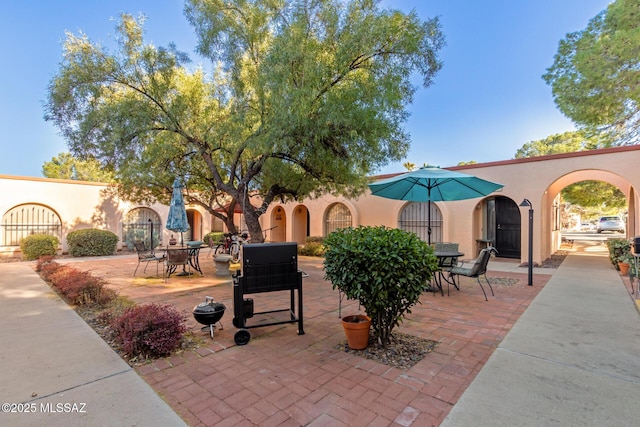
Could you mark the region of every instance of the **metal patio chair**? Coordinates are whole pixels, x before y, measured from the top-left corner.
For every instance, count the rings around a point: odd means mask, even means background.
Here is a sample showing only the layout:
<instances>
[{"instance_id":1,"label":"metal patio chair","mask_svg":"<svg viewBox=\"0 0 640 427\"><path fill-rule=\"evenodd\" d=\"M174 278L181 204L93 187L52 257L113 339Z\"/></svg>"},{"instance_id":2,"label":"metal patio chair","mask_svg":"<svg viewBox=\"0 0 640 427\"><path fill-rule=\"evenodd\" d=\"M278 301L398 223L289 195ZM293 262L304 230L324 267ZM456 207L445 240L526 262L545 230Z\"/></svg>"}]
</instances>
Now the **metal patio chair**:
<instances>
[{"instance_id":1,"label":"metal patio chair","mask_svg":"<svg viewBox=\"0 0 640 427\"><path fill-rule=\"evenodd\" d=\"M489 261L492 254L497 254L497 250L492 247L487 247L489 248L482 249L477 259L476 258L468 268L462 264L452 267L449 272L452 281L455 283L455 276L462 276L476 278L476 279L482 290L486 301L488 301L486 293L481 283L480 276L483 276L489 287L493 296L495 295L490 282L486 276L486 273Z\"/></svg>"},{"instance_id":2,"label":"metal patio chair","mask_svg":"<svg viewBox=\"0 0 640 427\"><path fill-rule=\"evenodd\" d=\"M142 273L146 273L146 268L150 262L156 262L156 275L159 275L158 265L164 261L164 255L160 256L156 255L153 250L147 249L145 243L141 241L137 241L133 243L138 256L138 263L134 272L134 277L136 276L137 270L141 263L145 263L145 267Z\"/></svg>"},{"instance_id":3,"label":"metal patio chair","mask_svg":"<svg viewBox=\"0 0 640 427\"><path fill-rule=\"evenodd\" d=\"M179 249L168 249L167 254L165 260L166 269L165 281L177 270L178 266L182 266L185 273L184 275L191 276L191 265L189 261L189 248L181 248ZM188 267L188 273L186 269L187 269Z\"/></svg>"}]
</instances>

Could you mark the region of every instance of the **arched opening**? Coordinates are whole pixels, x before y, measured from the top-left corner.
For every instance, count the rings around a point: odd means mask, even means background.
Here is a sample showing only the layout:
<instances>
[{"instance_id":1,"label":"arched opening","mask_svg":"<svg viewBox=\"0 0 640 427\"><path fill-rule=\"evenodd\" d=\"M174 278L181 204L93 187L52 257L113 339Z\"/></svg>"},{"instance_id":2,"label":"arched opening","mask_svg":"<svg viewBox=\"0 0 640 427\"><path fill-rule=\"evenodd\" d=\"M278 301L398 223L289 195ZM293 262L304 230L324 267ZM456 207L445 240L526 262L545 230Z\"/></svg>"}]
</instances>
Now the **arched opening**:
<instances>
[{"instance_id":1,"label":"arched opening","mask_svg":"<svg viewBox=\"0 0 640 427\"><path fill-rule=\"evenodd\" d=\"M413 232L419 236L423 241L429 241L428 231L429 225L429 202L409 202L401 211L398 222L398 228L407 231ZM431 240L431 244L443 241L443 217L441 211L435 203L431 203Z\"/></svg>"},{"instance_id":2,"label":"arched opening","mask_svg":"<svg viewBox=\"0 0 640 427\"><path fill-rule=\"evenodd\" d=\"M557 179L548 188L543 199L544 210L541 214L542 226L542 247L549 250L542 253L543 259L560 248L563 240L567 234L574 233L568 238L574 240L578 238L589 240L605 240L609 238L626 238L635 235L637 229L635 211L638 204L637 193L627 178L605 170L586 169L571 172ZM570 203L563 196L563 191L575 183L585 187L577 191L585 194L589 193L596 199L586 203L592 205L590 209L577 208L569 204L580 204L574 200ZM597 233L597 223L600 216L621 216L625 224L625 233L609 232ZM599 183L605 183L613 187L623 195L624 199L619 201L619 206L608 206L611 194L605 195L603 190L593 190L592 186L598 187Z\"/></svg>"},{"instance_id":3,"label":"arched opening","mask_svg":"<svg viewBox=\"0 0 640 427\"><path fill-rule=\"evenodd\" d=\"M201 241L203 237L202 226L202 216L198 210L192 209L187 209L186 212L189 225L190 229L186 232L185 232L183 237L185 241Z\"/></svg>"},{"instance_id":4,"label":"arched opening","mask_svg":"<svg viewBox=\"0 0 640 427\"><path fill-rule=\"evenodd\" d=\"M292 240L300 244L304 244L306 242L306 238L310 236L309 216L309 212L306 206L302 205L298 205L294 210L292 219L293 223L292 232Z\"/></svg>"},{"instance_id":5,"label":"arched opening","mask_svg":"<svg viewBox=\"0 0 640 427\"><path fill-rule=\"evenodd\" d=\"M487 239L492 241L500 257L511 258L521 258L521 213L517 203L508 197L500 196L486 199L487 207L486 221L487 233Z\"/></svg>"},{"instance_id":6,"label":"arched opening","mask_svg":"<svg viewBox=\"0 0 640 427\"><path fill-rule=\"evenodd\" d=\"M336 230L352 226L352 216L348 207L341 203L334 203L326 210L324 218L324 226L325 236Z\"/></svg>"},{"instance_id":7,"label":"arched opening","mask_svg":"<svg viewBox=\"0 0 640 427\"><path fill-rule=\"evenodd\" d=\"M13 207L4 214L2 220L2 246L19 246L21 239L30 235L37 234L47 234L57 237L62 242L61 220L58 214L53 210L46 206L38 204L24 204Z\"/></svg>"},{"instance_id":8,"label":"arched opening","mask_svg":"<svg viewBox=\"0 0 640 427\"><path fill-rule=\"evenodd\" d=\"M264 238L269 237L271 242L282 242L286 241L286 212L282 206L277 206L272 210L271 217L271 230L269 230L270 235Z\"/></svg>"},{"instance_id":9,"label":"arched opening","mask_svg":"<svg viewBox=\"0 0 640 427\"><path fill-rule=\"evenodd\" d=\"M154 210L144 207L131 209L123 218L122 229L122 241L132 250L135 241L143 241L149 247L155 248L162 243L162 223L159 215Z\"/></svg>"}]
</instances>

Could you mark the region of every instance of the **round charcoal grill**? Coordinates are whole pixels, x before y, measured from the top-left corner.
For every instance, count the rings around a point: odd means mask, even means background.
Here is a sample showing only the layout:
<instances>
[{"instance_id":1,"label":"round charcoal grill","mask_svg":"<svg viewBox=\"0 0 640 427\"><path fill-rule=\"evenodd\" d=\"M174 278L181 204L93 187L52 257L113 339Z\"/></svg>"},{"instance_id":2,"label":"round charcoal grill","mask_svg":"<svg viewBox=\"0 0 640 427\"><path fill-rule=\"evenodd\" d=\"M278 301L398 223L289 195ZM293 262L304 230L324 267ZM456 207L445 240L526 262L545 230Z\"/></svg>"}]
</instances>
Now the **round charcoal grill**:
<instances>
[{"instance_id":1,"label":"round charcoal grill","mask_svg":"<svg viewBox=\"0 0 640 427\"><path fill-rule=\"evenodd\" d=\"M193 310L193 314L196 321L206 326L201 329L204 331L209 330L211 338L213 338L215 326L223 316L226 308L224 304L214 301L213 297L205 296L205 303L201 303L195 306ZM221 322L220 324L220 329L223 329Z\"/></svg>"}]
</instances>

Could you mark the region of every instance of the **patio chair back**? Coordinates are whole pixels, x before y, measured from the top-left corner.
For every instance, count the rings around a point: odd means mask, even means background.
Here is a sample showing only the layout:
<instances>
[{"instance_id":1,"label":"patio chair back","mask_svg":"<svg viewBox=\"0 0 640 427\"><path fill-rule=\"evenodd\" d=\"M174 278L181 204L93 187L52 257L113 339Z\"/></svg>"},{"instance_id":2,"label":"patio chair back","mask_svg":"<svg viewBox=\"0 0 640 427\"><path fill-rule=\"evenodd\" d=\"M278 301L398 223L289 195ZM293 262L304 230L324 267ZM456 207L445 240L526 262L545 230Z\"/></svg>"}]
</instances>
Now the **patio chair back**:
<instances>
[{"instance_id":1,"label":"patio chair back","mask_svg":"<svg viewBox=\"0 0 640 427\"><path fill-rule=\"evenodd\" d=\"M496 249L492 247L488 247L481 250L481 251L478 257L474 262L471 267L456 266L450 269L450 276L462 276L475 278L480 286L486 300L488 300L480 279L483 275L491 291L492 295L495 295L490 282L486 276L486 272L488 267L488 263L493 253L497 253Z\"/></svg>"},{"instance_id":2,"label":"patio chair back","mask_svg":"<svg viewBox=\"0 0 640 427\"><path fill-rule=\"evenodd\" d=\"M167 251L167 265L188 265L188 249L173 249Z\"/></svg>"},{"instance_id":3,"label":"patio chair back","mask_svg":"<svg viewBox=\"0 0 640 427\"><path fill-rule=\"evenodd\" d=\"M158 264L164 260L164 256L156 256L153 251L147 249L145 243L142 241L135 241L134 246L136 250L138 258L138 263L134 272L134 278L141 263L145 262L145 267L143 272L145 272L149 262L157 262ZM158 275L158 265L157 270L156 275Z\"/></svg>"},{"instance_id":4,"label":"patio chair back","mask_svg":"<svg viewBox=\"0 0 640 427\"><path fill-rule=\"evenodd\" d=\"M188 276L191 277L191 265L189 261L189 249L167 249L167 254L165 262L166 266L166 272L165 281L176 271L177 266L182 266L185 271L188 267Z\"/></svg>"},{"instance_id":5,"label":"patio chair back","mask_svg":"<svg viewBox=\"0 0 640 427\"><path fill-rule=\"evenodd\" d=\"M435 252L458 252L459 248L459 244L457 243L443 242L439 242L434 244L434 248ZM446 257L439 260L440 266L445 269L451 268L457 264L457 257Z\"/></svg>"}]
</instances>

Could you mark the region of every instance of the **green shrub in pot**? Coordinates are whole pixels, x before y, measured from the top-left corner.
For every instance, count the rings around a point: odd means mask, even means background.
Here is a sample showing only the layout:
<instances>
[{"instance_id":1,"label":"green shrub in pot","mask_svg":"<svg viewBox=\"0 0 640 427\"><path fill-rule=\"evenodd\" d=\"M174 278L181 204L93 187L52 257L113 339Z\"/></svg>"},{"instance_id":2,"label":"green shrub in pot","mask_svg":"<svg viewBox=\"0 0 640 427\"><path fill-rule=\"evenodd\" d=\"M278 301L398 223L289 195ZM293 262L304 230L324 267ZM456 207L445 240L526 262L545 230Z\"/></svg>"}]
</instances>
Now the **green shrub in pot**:
<instances>
[{"instance_id":1,"label":"green shrub in pot","mask_svg":"<svg viewBox=\"0 0 640 427\"><path fill-rule=\"evenodd\" d=\"M406 314L411 313L411 307L416 304L437 267L437 260L430 246L413 233L397 229L380 226L362 226L355 228L349 227L332 232L324 240L325 252L323 265L326 279L332 283L333 288L342 291L349 299L358 300L371 320L373 332L382 345L387 345L393 328L401 323Z\"/></svg>"}]
</instances>

